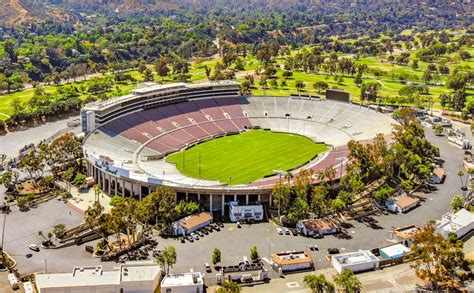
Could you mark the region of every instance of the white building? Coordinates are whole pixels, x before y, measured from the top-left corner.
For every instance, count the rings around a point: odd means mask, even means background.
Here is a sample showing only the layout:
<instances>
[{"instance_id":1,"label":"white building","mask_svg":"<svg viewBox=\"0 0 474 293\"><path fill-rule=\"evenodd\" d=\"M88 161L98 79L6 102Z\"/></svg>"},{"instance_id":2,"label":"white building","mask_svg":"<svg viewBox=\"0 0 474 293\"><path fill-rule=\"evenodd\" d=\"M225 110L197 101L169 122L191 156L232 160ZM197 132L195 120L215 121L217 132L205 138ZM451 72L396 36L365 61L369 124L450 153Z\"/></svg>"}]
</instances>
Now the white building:
<instances>
[{"instance_id":1,"label":"white building","mask_svg":"<svg viewBox=\"0 0 474 293\"><path fill-rule=\"evenodd\" d=\"M128 292L139 293L145 293L154 292L158 285L161 278L161 268L151 261L144 261L140 262L130 262L119 266L109 271L103 271L102 266L90 267L75 267L72 273L42 273L36 274L36 285L39 293L124 293Z\"/></svg>"},{"instance_id":2,"label":"white building","mask_svg":"<svg viewBox=\"0 0 474 293\"><path fill-rule=\"evenodd\" d=\"M360 250L356 252L350 252L336 255L332 256L331 260L331 264L337 272L341 273L342 272L349 269L353 271L354 273L364 271L377 269L379 266L379 259L371 252L367 250Z\"/></svg>"},{"instance_id":3,"label":"white building","mask_svg":"<svg viewBox=\"0 0 474 293\"><path fill-rule=\"evenodd\" d=\"M460 238L467 234L474 229L474 214L464 208L455 213L449 212L442 216L441 220L436 221L436 231L442 235L446 238L448 238L450 233L455 233L457 236L457 238Z\"/></svg>"},{"instance_id":4,"label":"white building","mask_svg":"<svg viewBox=\"0 0 474 293\"><path fill-rule=\"evenodd\" d=\"M237 202L230 202L229 205L229 217L232 222L236 222L240 220L247 219L249 219L257 221L263 220L263 206L261 205L240 205L239 206Z\"/></svg>"},{"instance_id":5,"label":"white building","mask_svg":"<svg viewBox=\"0 0 474 293\"><path fill-rule=\"evenodd\" d=\"M386 259L394 259L403 257L403 256L408 254L412 251L409 248L402 244L398 243L396 244L384 247L379 249L380 255L381 258Z\"/></svg>"},{"instance_id":6,"label":"white building","mask_svg":"<svg viewBox=\"0 0 474 293\"><path fill-rule=\"evenodd\" d=\"M403 195L392 199L388 199L386 202L386 206L390 211L395 212L402 213L407 212L412 209L419 205L420 200L417 198L405 195Z\"/></svg>"},{"instance_id":7,"label":"white building","mask_svg":"<svg viewBox=\"0 0 474 293\"><path fill-rule=\"evenodd\" d=\"M204 292L204 286L203 275L199 272L191 272L189 273L166 275L161 282L161 293L200 293Z\"/></svg>"}]
</instances>

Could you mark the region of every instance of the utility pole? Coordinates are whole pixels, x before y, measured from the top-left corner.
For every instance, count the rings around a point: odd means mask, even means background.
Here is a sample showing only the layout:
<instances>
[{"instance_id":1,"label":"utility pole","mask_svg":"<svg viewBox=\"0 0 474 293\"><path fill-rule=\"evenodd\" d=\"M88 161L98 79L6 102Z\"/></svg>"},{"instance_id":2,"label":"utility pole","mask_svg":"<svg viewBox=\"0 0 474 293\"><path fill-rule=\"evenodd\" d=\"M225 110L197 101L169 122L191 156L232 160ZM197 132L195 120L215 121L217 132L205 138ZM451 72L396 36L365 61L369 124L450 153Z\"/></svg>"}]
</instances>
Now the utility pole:
<instances>
[{"instance_id":1,"label":"utility pole","mask_svg":"<svg viewBox=\"0 0 474 293\"><path fill-rule=\"evenodd\" d=\"M198 164L199 172L199 177L201 177L201 152L199 152L199 160Z\"/></svg>"},{"instance_id":2,"label":"utility pole","mask_svg":"<svg viewBox=\"0 0 474 293\"><path fill-rule=\"evenodd\" d=\"M6 220L8 211L5 211L3 223L2 233L1 244L0 251L2 255L3 262L6 263L5 261L5 257L3 249L4 245L4 238L5 232Z\"/></svg>"},{"instance_id":3,"label":"utility pole","mask_svg":"<svg viewBox=\"0 0 474 293\"><path fill-rule=\"evenodd\" d=\"M281 220L281 200L282 192L281 187L282 181L281 183L282 175L285 174L286 174L286 172L282 170L273 170L273 172L277 173L279 176L279 191L278 208L278 221L280 224Z\"/></svg>"}]
</instances>

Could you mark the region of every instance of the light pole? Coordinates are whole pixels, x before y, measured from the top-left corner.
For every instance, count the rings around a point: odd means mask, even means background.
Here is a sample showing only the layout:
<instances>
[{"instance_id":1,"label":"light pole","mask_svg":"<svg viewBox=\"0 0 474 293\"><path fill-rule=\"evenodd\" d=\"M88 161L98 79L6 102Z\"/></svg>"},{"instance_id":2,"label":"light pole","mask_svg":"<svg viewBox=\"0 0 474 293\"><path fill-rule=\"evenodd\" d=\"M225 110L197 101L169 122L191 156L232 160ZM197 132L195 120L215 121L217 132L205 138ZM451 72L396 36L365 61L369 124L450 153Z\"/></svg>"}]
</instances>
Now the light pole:
<instances>
[{"instance_id":1,"label":"light pole","mask_svg":"<svg viewBox=\"0 0 474 293\"><path fill-rule=\"evenodd\" d=\"M3 252L4 242L5 229L6 223L6 218L8 211L5 211L3 223L2 233L1 244L0 251L2 255L3 262L6 263L5 261L4 250Z\"/></svg>"},{"instance_id":2,"label":"light pole","mask_svg":"<svg viewBox=\"0 0 474 293\"><path fill-rule=\"evenodd\" d=\"M273 172L278 174L279 176L279 191L278 208L278 222L281 223L281 199L282 195L281 184L282 184L281 181L282 175L286 174L286 172L282 170L273 170Z\"/></svg>"},{"instance_id":3,"label":"light pole","mask_svg":"<svg viewBox=\"0 0 474 293\"><path fill-rule=\"evenodd\" d=\"M340 163L340 179L341 181L343 170L343 164L346 160L346 158L344 157L339 157L335 159Z\"/></svg>"}]
</instances>

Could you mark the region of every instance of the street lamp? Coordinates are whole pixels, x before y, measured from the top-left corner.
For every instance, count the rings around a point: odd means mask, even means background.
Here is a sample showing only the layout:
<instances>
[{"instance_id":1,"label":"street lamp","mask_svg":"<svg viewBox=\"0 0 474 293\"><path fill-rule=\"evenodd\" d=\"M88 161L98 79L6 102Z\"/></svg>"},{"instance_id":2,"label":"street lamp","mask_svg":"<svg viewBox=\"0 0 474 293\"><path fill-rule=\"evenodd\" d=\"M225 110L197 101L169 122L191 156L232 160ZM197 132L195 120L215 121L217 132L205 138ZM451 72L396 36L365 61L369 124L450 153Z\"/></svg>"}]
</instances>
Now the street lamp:
<instances>
[{"instance_id":1,"label":"street lamp","mask_svg":"<svg viewBox=\"0 0 474 293\"><path fill-rule=\"evenodd\" d=\"M282 175L285 175L286 173L285 171L281 170L273 170L273 172L279 175L279 192L278 209L278 222L281 223L281 195L282 197L281 188L281 181Z\"/></svg>"},{"instance_id":2,"label":"street lamp","mask_svg":"<svg viewBox=\"0 0 474 293\"><path fill-rule=\"evenodd\" d=\"M343 164L346 160L346 158L344 157L339 157L335 159L340 163L340 179L341 181L343 170Z\"/></svg>"}]
</instances>

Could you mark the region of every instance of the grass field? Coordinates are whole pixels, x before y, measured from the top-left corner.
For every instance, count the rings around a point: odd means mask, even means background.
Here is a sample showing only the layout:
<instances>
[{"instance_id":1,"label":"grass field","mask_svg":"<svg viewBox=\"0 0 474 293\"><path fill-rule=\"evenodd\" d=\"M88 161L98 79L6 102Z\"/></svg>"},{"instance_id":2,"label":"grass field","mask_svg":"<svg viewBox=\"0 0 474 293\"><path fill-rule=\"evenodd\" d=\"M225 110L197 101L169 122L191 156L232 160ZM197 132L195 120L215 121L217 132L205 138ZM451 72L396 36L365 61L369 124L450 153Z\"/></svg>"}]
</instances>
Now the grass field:
<instances>
[{"instance_id":1,"label":"grass field","mask_svg":"<svg viewBox=\"0 0 474 293\"><path fill-rule=\"evenodd\" d=\"M319 154L329 149L325 144L317 144L308 138L298 135L259 130L254 130L237 135L227 136L203 143L184 151L170 155L166 160L171 163L175 163L179 171L191 177L215 180L232 185L251 182L274 173L273 170L288 170L298 167Z\"/></svg>"}]
</instances>

